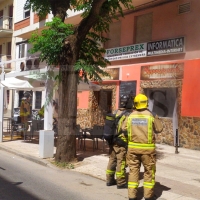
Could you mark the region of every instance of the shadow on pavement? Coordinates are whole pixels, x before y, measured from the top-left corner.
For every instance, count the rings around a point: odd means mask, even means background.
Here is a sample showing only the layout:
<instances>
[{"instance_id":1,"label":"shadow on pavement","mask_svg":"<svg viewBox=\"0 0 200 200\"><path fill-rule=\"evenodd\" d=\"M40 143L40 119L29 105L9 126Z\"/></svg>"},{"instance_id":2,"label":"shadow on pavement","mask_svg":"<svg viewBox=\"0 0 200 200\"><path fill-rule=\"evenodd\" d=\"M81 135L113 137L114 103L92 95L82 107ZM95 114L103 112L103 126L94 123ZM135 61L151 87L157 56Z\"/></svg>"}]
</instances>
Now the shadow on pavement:
<instances>
[{"instance_id":1,"label":"shadow on pavement","mask_svg":"<svg viewBox=\"0 0 200 200\"><path fill-rule=\"evenodd\" d=\"M156 158L157 160L161 160L165 158L165 153L160 151L157 149L156 150Z\"/></svg>"},{"instance_id":2,"label":"shadow on pavement","mask_svg":"<svg viewBox=\"0 0 200 200\"><path fill-rule=\"evenodd\" d=\"M40 199L36 197L24 190L18 187L18 186L23 184L23 182L11 182L7 180L0 176L0 199L3 200L40 200Z\"/></svg>"},{"instance_id":3,"label":"shadow on pavement","mask_svg":"<svg viewBox=\"0 0 200 200\"><path fill-rule=\"evenodd\" d=\"M93 141L91 140L86 140L85 143L85 149L83 149L83 143L82 146L78 147L78 143L76 143L77 151L77 157L78 161L83 161L85 158L97 155L100 155L109 156L109 147L104 141L104 145L102 141L99 141L98 144L98 149L93 149Z\"/></svg>"},{"instance_id":4,"label":"shadow on pavement","mask_svg":"<svg viewBox=\"0 0 200 200\"><path fill-rule=\"evenodd\" d=\"M156 197L161 197L163 191L168 191L172 189L168 187L161 184L159 183L161 182L156 182L155 187L155 193Z\"/></svg>"},{"instance_id":5,"label":"shadow on pavement","mask_svg":"<svg viewBox=\"0 0 200 200\"><path fill-rule=\"evenodd\" d=\"M160 199L158 198L161 197L161 196L163 192L163 191L167 191L171 189L171 188L165 186L160 184L160 182L156 182L155 185L155 195L156 199ZM138 190L138 200L142 200L143 198L143 187L139 187Z\"/></svg>"}]
</instances>

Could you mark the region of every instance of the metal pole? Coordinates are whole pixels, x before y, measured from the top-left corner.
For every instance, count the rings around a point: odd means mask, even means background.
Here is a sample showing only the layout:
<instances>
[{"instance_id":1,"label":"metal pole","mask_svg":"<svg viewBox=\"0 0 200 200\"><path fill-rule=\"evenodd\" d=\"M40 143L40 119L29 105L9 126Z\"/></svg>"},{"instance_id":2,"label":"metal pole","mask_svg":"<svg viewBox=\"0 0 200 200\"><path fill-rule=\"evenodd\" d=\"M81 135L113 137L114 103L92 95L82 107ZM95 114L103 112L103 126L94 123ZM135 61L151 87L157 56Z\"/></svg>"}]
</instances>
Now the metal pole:
<instances>
[{"instance_id":1,"label":"metal pole","mask_svg":"<svg viewBox=\"0 0 200 200\"><path fill-rule=\"evenodd\" d=\"M14 98L15 92L12 88L12 99L11 112L11 140L13 140L13 128L12 124L14 117Z\"/></svg>"},{"instance_id":2,"label":"metal pole","mask_svg":"<svg viewBox=\"0 0 200 200\"><path fill-rule=\"evenodd\" d=\"M0 95L1 99L0 104L0 142L3 142L3 124L4 108L4 87L5 86L1 85ZM1 64L2 71L1 76L1 81L5 80L4 66L5 65Z\"/></svg>"},{"instance_id":3,"label":"metal pole","mask_svg":"<svg viewBox=\"0 0 200 200\"><path fill-rule=\"evenodd\" d=\"M180 153L178 151L178 129L176 129L176 134L175 138L176 136L175 141L176 141L175 148L175 154L176 154Z\"/></svg>"}]
</instances>

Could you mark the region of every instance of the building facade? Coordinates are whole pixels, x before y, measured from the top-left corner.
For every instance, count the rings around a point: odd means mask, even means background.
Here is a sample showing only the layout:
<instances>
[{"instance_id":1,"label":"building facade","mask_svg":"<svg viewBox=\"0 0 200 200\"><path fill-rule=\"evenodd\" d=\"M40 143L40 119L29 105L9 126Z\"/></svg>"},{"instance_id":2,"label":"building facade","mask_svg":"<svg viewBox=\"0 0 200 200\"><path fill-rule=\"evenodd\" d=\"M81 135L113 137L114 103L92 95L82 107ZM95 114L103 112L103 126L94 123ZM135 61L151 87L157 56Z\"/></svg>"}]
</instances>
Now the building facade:
<instances>
[{"instance_id":1,"label":"building facade","mask_svg":"<svg viewBox=\"0 0 200 200\"><path fill-rule=\"evenodd\" d=\"M110 32L106 35L111 39L104 46L106 50L105 56L111 63L106 70L110 73L110 77L102 77L102 82L98 83L101 87L101 91L86 91L78 93L78 116L77 123L84 127L90 127L95 124L104 125L104 117L107 112L111 112L118 108L120 96L126 94L132 94L133 96L141 92L146 94L149 99L149 108L160 116L164 124L164 129L162 133L157 135L157 142L173 145L178 132L180 146L193 149L200 149L200 107L199 103L200 97L199 93L200 89L198 75L200 71L200 47L198 14L199 0L159 0L155 1L149 0L133 0L134 10L124 10L125 16L118 21L114 21L110 26ZM47 15L45 19L40 19L35 12L24 9L25 0L16 0L14 7L14 30L13 35L15 39L15 52L12 52L16 59L22 59L15 63L14 69L18 71L24 64L24 70L30 70L45 67L45 63L38 63L37 56L28 54L29 45L27 41L35 29L43 30L45 22L52 20L52 15ZM70 12L65 21L67 23L77 24L80 19L80 13ZM32 59L27 59L31 55Z\"/></svg>"},{"instance_id":2,"label":"building facade","mask_svg":"<svg viewBox=\"0 0 200 200\"><path fill-rule=\"evenodd\" d=\"M104 113L109 112L110 106L112 111L118 107L119 103L119 97L124 94L129 94L130 92L135 95L141 92L147 95L149 99L149 109L160 116L164 125L164 129L162 133L157 135L156 139L158 143L165 143L171 145L175 145L176 141L182 147L200 150L200 107L199 103L200 95L199 96L200 86L199 76L200 68L200 45L198 15L198 8L200 4L199 0L179 0L164 2L153 6L150 2L135 8L135 10L125 13L125 17L111 24L108 36L111 40L105 45L106 51L105 57L112 63L108 68L113 74L111 74L112 80L104 80L101 84L103 89L97 94L91 93L85 94L79 94L79 99L87 99L87 94L90 102L79 100L79 108L86 108L79 111L80 121L84 126L90 126L94 124L103 124L103 119ZM90 123L87 119L85 113L91 117Z\"/></svg>"}]
</instances>

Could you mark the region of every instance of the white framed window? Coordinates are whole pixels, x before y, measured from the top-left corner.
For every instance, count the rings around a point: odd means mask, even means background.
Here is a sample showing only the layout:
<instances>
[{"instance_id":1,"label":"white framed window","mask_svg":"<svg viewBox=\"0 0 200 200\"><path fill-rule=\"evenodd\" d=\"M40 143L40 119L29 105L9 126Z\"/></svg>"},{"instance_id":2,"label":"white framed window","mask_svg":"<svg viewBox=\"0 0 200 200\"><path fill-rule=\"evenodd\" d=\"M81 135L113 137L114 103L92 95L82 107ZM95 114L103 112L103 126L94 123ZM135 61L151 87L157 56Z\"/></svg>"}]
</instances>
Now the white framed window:
<instances>
[{"instance_id":1,"label":"white framed window","mask_svg":"<svg viewBox=\"0 0 200 200\"><path fill-rule=\"evenodd\" d=\"M29 16L30 18L30 10L28 9L24 9L24 19L28 18Z\"/></svg>"},{"instance_id":2,"label":"white framed window","mask_svg":"<svg viewBox=\"0 0 200 200\"><path fill-rule=\"evenodd\" d=\"M40 91L36 91L36 95L35 104L35 109L41 109L42 105L41 107L42 101L42 92Z\"/></svg>"},{"instance_id":3,"label":"white framed window","mask_svg":"<svg viewBox=\"0 0 200 200\"><path fill-rule=\"evenodd\" d=\"M23 44L19 44L19 54L18 58L22 58L25 57L25 43L21 43Z\"/></svg>"}]
</instances>

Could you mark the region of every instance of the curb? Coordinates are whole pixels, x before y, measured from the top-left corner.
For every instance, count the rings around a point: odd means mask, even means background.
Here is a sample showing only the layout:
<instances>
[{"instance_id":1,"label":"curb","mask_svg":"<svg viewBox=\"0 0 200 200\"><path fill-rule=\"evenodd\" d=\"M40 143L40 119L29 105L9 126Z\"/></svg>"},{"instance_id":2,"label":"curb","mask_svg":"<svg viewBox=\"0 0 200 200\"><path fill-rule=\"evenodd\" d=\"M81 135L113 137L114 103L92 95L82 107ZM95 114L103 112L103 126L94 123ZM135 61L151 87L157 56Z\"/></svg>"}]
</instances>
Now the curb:
<instances>
[{"instance_id":1,"label":"curb","mask_svg":"<svg viewBox=\"0 0 200 200\"><path fill-rule=\"evenodd\" d=\"M2 150L13 154L26 159L30 161L34 162L43 166L49 166L49 162L45 161L41 161L41 160L36 158L32 156L17 152L14 152L16 151L10 149L6 147L4 147L0 145L0 150Z\"/></svg>"}]
</instances>

